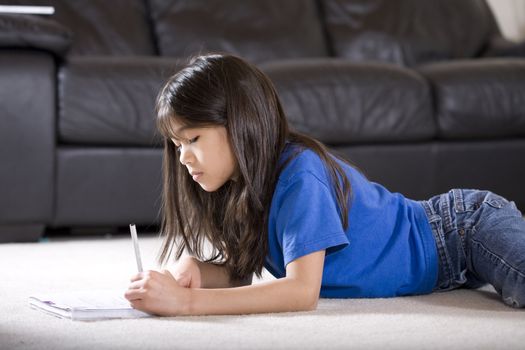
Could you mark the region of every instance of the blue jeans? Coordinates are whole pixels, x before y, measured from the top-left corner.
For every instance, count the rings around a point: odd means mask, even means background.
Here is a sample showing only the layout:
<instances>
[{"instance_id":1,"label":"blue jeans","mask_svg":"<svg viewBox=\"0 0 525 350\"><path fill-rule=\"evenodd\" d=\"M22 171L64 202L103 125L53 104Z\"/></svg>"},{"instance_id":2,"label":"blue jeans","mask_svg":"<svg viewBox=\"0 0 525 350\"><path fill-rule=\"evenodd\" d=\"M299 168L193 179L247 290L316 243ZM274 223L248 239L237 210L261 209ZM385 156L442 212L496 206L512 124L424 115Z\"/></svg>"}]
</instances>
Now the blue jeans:
<instances>
[{"instance_id":1,"label":"blue jeans","mask_svg":"<svg viewBox=\"0 0 525 350\"><path fill-rule=\"evenodd\" d=\"M505 304L514 307L525 307L525 221L514 203L489 191L454 189L447 193L435 196L426 201L420 201L424 208L436 241L439 263L438 281L433 291L446 291L461 287L470 288L477 288L487 283L491 284L502 297Z\"/></svg>"}]
</instances>

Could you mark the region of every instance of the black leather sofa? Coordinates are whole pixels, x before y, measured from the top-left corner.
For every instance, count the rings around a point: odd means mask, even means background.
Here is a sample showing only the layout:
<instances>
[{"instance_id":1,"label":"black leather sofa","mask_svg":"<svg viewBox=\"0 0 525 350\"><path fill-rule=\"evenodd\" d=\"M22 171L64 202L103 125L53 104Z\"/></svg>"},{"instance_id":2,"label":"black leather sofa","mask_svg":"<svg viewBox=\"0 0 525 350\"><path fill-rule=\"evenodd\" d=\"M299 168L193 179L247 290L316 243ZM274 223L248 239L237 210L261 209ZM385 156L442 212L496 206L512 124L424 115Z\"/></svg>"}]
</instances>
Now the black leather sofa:
<instances>
[{"instance_id":1,"label":"black leather sofa","mask_svg":"<svg viewBox=\"0 0 525 350\"><path fill-rule=\"evenodd\" d=\"M122 227L131 222L154 226L158 221L162 150L153 123L154 99L163 82L176 71L189 55L211 51L223 51L238 54L259 65L274 80L292 127L319 138L359 167L369 178L411 198L424 199L454 187L490 189L514 200L521 209L525 209L525 74L524 45L508 43L501 36L489 7L481 0L265 0L224 1L201 0L26 0L6 1L2 4L54 5L56 12L50 16L0 14L0 242L35 240L47 229L72 228Z\"/></svg>"}]
</instances>

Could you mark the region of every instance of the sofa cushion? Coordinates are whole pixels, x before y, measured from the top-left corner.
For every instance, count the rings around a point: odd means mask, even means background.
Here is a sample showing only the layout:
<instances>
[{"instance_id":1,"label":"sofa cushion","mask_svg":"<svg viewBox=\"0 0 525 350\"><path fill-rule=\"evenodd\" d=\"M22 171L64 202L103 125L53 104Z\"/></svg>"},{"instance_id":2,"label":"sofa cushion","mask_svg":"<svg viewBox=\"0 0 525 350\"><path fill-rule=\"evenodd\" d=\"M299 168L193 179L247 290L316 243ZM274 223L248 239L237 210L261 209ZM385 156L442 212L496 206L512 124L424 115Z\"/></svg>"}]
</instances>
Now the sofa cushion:
<instances>
[{"instance_id":1,"label":"sofa cushion","mask_svg":"<svg viewBox=\"0 0 525 350\"><path fill-rule=\"evenodd\" d=\"M93 58L79 57L69 61L59 72L59 142L72 144L99 145L126 145L145 146L156 145L158 140L155 136L155 99L160 89L167 79L179 69L174 59L158 58L140 58L130 57L126 58L104 57Z\"/></svg>"},{"instance_id":2,"label":"sofa cushion","mask_svg":"<svg viewBox=\"0 0 525 350\"><path fill-rule=\"evenodd\" d=\"M420 73L429 79L434 90L436 114L438 119L439 135L444 138L482 138L520 136L525 136L525 59L505 59L497 59L467 60L444 63L435 63L419 68Z\"/></svg>"},{"instance_id":3,"label":"sofa cushion","mask_svg":"<svg viewBox=\"0 0 525 350\"><path fill-rule=\"evenodd\" d=\"M322 0L328 36L331 40L332 47L336 56L362 61L374 60L412 66L424 62L477 56L482 52L490 37L500 32L490 9L484 0L344 0Z\"/></svg>"},{"instance_id":4,"label":"sofa cushion","mask_svg":"<svg viewBox=\"0 0 525 350\"><path fill-rule=\"evenodd\" d=\"M214 51L227 52L239 55L254 62L266 61L279 58L327 56L327 53L315 2L311 0L288 0L284 1L264 0L191 0L149 0L151 13L161 55L182 57Z\"/></svg>"},{"instance_id":5,"label":"sofa cushion","mask_svg":"<svg viewBox=\"0 0 525 350\"><path fill-rule=\"evenodd\" d=\"M263 65L263 69L270 77L276 86L287 117L293 127L299 131L312 135L331 145L361 143L402 142L431 139L436 132L432 112L432 105L429 87L425 80L415 72L398 66L384 64L356 63L334 59L312 59L277 62Z\"/></svg>"},{"instance_id":6,"label":"sofa cushion","mask_svg":"<svg viewBox=\"0 0 525 350\"><path fill-rule=\"evenodd\" d=\"M59 23L72 32L74 37L69 55L155 55L155 48L150 28L148 24L148 18L145 6L142 0L19 0L3 0L1 4L12 5L41 5L52 6L56 9L53 15L46 17Z\"/></svg>"}]
</instances>

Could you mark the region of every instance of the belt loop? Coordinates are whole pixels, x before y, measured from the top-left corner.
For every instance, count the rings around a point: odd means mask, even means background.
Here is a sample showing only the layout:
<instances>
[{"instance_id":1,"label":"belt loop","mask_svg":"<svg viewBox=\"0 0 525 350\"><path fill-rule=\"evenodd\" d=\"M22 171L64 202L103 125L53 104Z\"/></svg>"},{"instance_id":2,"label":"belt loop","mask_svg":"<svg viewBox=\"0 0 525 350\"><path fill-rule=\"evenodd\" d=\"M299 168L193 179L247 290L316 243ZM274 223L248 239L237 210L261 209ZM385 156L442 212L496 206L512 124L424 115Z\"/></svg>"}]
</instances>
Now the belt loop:
<instances>
[{"instance_id":1,"label":"belt loop","mask_svg":"<svg viewBox=\"0 0 525 350\"><path fill-rule=\"evenodd\" d=\"M466 210L465 207L464 199L462 190L460 189L453 189L452 192L453 192L454 204L454 208L456 213L463 212Z\"/></svg>"},{"instance_id":2,"label":"belt loop","mask_svg":"<svg viewBox=\"0 0 525 350\"><path fill-rule=\"evenodd\" d=\"M445 231L445 232L449 232L452 228L452 217L451 210L453 209L451 205L452 197L453 199L452 191L449 192L442 195L441 196L441 213L443 221L443 227Z\"/></svg>"},{"instance_id":3,"label":"belt loop","mask_svg":"<svg viewBox=\"0 0 525 350\"><path fill-rule=\"evenodd\" d=\"M424 209L429 221L429 223L437 222L441 220L441 218L436 212L431 204L431 200L427 201L420 201L420 202Z\"/></svg>"}]
</instances>

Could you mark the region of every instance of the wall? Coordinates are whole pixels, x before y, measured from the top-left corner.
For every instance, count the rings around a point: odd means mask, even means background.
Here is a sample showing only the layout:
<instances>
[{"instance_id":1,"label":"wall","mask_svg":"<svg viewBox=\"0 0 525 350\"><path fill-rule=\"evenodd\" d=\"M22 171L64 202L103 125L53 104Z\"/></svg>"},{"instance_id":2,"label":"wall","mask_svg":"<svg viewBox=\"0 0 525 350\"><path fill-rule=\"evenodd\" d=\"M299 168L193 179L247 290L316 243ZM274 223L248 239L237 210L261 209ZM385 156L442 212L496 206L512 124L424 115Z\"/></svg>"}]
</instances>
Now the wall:
<instances>
[{"instance_id":1,"label":"wall","mask_svg":"<svg viewBox=\"0 0 525 350\"><path fill-rule=\"evenodd\" d=\"M495 15L502 33L507 39L518 42L525 40L525 0L487 0L488 3Z\"/></svg>"}]
</instances>

